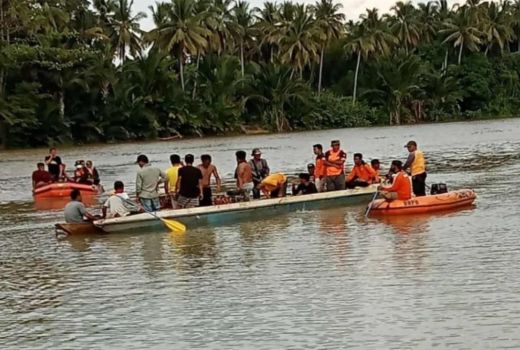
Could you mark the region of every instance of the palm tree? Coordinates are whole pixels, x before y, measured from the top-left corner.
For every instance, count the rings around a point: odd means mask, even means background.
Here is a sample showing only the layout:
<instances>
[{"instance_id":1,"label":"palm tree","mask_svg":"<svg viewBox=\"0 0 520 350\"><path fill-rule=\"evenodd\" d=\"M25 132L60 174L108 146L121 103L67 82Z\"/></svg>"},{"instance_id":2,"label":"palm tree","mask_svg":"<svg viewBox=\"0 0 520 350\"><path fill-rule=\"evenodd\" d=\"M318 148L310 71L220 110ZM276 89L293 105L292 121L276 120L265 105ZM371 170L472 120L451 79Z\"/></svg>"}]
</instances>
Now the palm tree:
<instances>
[{"instance_id":1,"label":"palm tree","mask_svg":"<svg viewBox=\"0 0 520 350\"><path fill-rule=\"evenodd\" d=\"M432 1L425 3L418 3L418 21L421 27L422 36L422 40L426 43L431 43L435 38L437 34L438 30L438 25L436 17L438 13L438 7L436 3Z\"/></svg>"},{"instance_id":2,"label":"palm tree","mask_svg":"<svg viewBox=\"0 0 520 350\"><path fill-rule=\"evenodd\" d=\"M207 38L209 31L202 23L203 18L201 14L196 12L196 2L193 0L172 0L170 5L166 22L148 33L147 40L151 42L162 51L175 54L179 62L179 68L182 90L184 91L185 87L184 74L184 66L185 54L195 54L204 49L207 45Z\"/></svg>"},{"instance_id":3,"label":"palm tree","mask_svg":"<svg viewBox=\"0 0 520 350\"><path fill-rule=\"evenodd\" d=\"M255 19L256 20L255 27L257 34L260 40L259 44L260 48L267 48L269 51L269 61L273 64L275 50L278 46L282 36L282 25L278 6L274 3L270 2L265 2L263 8L255 8L254 12L256 12Z\"/></svg>"},{"instance_id":4,"label":"palm tree","mask_svg":"<svg viewBox=\"0 0 520 350\"><path fill-rule=\"evenodd\" d=\"M483 25L483 30L487 43L485 53L486 55L493 45L497 45L502 53L505 46L513 39L514 33L511 25L512 21L508 8L509 4L506 2L499 5L493 2L489 3L485 3L484 8L487 10Z\"/></svg>"},{"instance_id":5,"label":"palm tree","mask_svg":"<svg viewBox=\"0 0 520 350\"><path fill-rule=\"evenodd\" d=\"M347 42L345 46L346 51L357 55L357 60L354 80L353 99L353 105L355 105L357 96L357 86L360 64L362 58L366 60L370 56L375 54L386 55L390 52L390 47L396 42L396 38L389 33L385 23L382 22L378 15L377 9L372 9L360 17L362 22L354 26L350 25L350 31L347 35Z\"/></svg>"},{"instance_id":6,"label":"palm tree","mask_svg":"<svg viewBox=\"0 0 520 350\"><path fill-rule=\"evenodd\" d=\"M324 54L330 40L339 38L343 34L344 30L343 22L345 19L345 15L339 12L342 8L342 4L334 4L332 0L321 0L315 3L313 10L319 28L324 39L322 40L320 50L319 74L318 85L318 96L321 92Z\"/></svg>"},{"instance_id":7,"label":"palm tree","mask_svg":"<svg viewBox=\"0 0 520 350\"><path fill-rule=\"evenodd\" d=\"M440 32L447 35L443 43L448 43L452 42L454 47L459 47L458 63L460 66L464 48L468 49L471 51L479 51L479 45L482 41L481 39L482 33L475 23L470 20L473 18L467 10L461 10L451 20L444 23L444 27Z\"/></svg>"},{"instance_id":8,"label":"palm tree","mask_svg":"<svg viewBox=\"0 0 520 350\"><path fill-rule=\"evenodd\" d=\"M126 58L127 48L133 58L140 55L142 51L141 39L142 31L139 23L142 19L146 18L146 14L142 12L138 12L136 15L132 15L133 0L118 0L113 2L112 7L114 12L110 14L108 18L109 30L109 36L113 46L117 51L117 55L120 61L124 63Z\"/></svg>"},{"instance_id":9,"label":"palm tree","mask_svg":"<svg viewBox=\"0 0 520 350\"><path fill-rule=\"evenodd\" d=\"M280 42L281 50L282 48L281 62L289 65L293 68L293 72L298 71L301 79L303 76L303 71L306 66L317 59L318 55L318 42L320 39L319 31L315 21L312 15L306 6L302 5L297 5L295 9L293 21L285 23L284 34Z\"/></svg>"},{"instance_id":10,"label":"palm tree","mask_svg":"<svg viewBox=\"0 0 520 350\"><path fill-rule=\"evenodd\" d=\"M400 0L390 9L394 12L394 16L387 17L391 25L391 29L393 33L398 39L401 45L403 45L405 49L405 53L408 54L409 50L414 48L419 44L421 31L420 24L416 15L416 11L413 5L409 2L404 3Z\"/></svg>"},{"instance_id":11,"label":"palm tree","mask_svg":"<svg viewBox=\"0 0 520 350\"><path fill-rule=\"evenodd\" d=\"M232 11L233 21L233 33L236 41L238 41L240 54L241 73L243 78L245 74L244 61L244 47L246 42L252 40L252 22L253 18L251 13L249 9L249 4L246 2L241 0L236 2L234 7Z\"/></svg>"}]
</instances>

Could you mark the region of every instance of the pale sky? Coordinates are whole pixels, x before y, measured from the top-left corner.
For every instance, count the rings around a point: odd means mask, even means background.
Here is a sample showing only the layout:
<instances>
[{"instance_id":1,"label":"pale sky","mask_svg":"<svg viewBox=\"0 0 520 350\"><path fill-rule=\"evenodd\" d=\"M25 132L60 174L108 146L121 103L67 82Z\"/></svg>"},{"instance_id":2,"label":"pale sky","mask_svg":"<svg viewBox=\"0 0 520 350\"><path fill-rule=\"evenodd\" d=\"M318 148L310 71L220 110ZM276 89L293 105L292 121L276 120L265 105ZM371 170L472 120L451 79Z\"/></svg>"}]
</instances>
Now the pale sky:
<instances>
[{"instance_id":1,"label":"pale sky","mask_svg":"<svg viewBox=\"0 0 520 350\"><path fill-rule=\"evenodd\" d=\"M388 12L390 8L394 5L397 0L339 0L338 2L342 3L343 7L343 11L348 19L357 19L361 13L364 13L367 8L373 8L375 7L379 9L381 14L382 13ZM148 8L150 5L154 5L156 1L162 1L160 0L134 0L134 11L144 11L149 17L143 20L142 27L143 30L149 30L154 26ZM255 7L261 7L264 2L263 0L250 0L250 4L251 9ZM293 2L312 4L316 2L315 0L294 0ZM419 1L414 1L412 2L416 3Z\"/></svg>"}]
</instances>

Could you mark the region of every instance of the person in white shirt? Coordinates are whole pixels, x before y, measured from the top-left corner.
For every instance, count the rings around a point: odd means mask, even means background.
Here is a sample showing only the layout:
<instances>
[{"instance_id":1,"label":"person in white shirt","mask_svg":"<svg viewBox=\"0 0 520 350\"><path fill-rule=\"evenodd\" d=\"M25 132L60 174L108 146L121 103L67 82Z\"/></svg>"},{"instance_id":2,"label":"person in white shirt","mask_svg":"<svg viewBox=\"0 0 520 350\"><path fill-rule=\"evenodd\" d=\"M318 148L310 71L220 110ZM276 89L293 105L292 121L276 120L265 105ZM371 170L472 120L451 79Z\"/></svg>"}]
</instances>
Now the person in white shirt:
<instances>
[{"instance_id":1,"label":"person in white shirt","mask_svg":"<svg viewBox=\"0 0 520 350\"><path fill-rule=\"evenodd\" d=\"M128 194L124 190L124 184L120 181L116 181L114 184L114 192L107 200L104 204L102 210L103 214L103 218L125 217L135 212L139 212L138 206L131 203Z\"/></svg>"}]
</instances>

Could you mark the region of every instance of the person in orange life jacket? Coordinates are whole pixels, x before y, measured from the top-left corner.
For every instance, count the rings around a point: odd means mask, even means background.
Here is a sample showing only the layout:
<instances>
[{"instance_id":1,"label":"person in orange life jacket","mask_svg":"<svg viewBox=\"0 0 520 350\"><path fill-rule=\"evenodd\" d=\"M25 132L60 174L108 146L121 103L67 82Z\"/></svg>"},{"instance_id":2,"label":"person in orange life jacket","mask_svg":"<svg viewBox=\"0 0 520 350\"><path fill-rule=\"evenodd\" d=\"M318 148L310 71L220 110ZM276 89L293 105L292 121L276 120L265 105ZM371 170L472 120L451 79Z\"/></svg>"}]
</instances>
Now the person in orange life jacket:
<instances>
[{"instance_id":1,"label":"person in orange life jacket","mask_svg":"<svg viewBox=\"0 0 520 350\"><path fill-rule=\"evenodd\" d=\"M375 173L375 175L372 181L372 183L380 183L381 181L381 177L380 173L381 169L380 166L380 162L378 159L374 159L372 160L371 161L371 166Z\"/></svg>"},{"instance_id":2,"label":"person in orange life jacket","mask_svg":"<svg viewBox=\"0 0 520 350\"><path fill-rule=\"evenodd\" d=\"M258 200L261 196L261 193L257 186L262 182L262 180L270 174L270 170L266 160L262 158L262 153L259 148L255 148L252 152L252 157L249 163L252 170L254 187L253 190L253 198Z\"/></svg>"},{"instance_id":3,"label":"person in orange life jacket","mask_svg":"<svg viewBox=\"0 0 520 350\"><path fill-rule=\"evenodd\" d=\"M425 183L427 175L426 170L426 164L424 155L422 151L418 150L416 141L409 141L405 147L409 150L409 155L403 167L404 170L410 169L410 171L412 178L412 182L413 192L417 197L426 195L426 183Z\"/></svg>"},{"instance_id":4,"label":"person in orange life jacket","mask_svg":"<svg viewBox=\"0 0 520 350\"><path fill-rule=\"evenodd\" d=\"M315 160L314 178L314 182L319 192L325 192L326 178L327 174L326 173L326 167L324 163L325 159L325 155L323 152L323 146L320 144L314 144L313 147L313 152L316 157Z\"/></svg>"},{"instance_id":5,"label":"person in orange life jacket","mask_svg":"<svg viewBox=\"0 0 520 350\"><path fill-rule=\"evenodd\" d=\"M356 187L365 187L369 186L372 182L376 174L372 167L363 161L363 157L361 153L354 153L354 165L346 180L346 188L352 189Z\"/></svg>"},{"instance_id":6,"label":"person in orange life jacket","mask_svg":"<svg viewBox=\"0 0 520 350\"><path fill-rule=\"evenodd\" d=\"M383 197L389 201L396 200L408 200L412 198L412 188L408 174L403 170L402 162L397 160L393 160L391 167L391 171L396 174L393 181L393 185L383 186L379 186L379 190Z\"/></svg>"},{"instance_id":7,"label":"person in orange life jacket","mask_svg":"<svg viewBox=\"0 0 520 350\"><path fill-rule=\"evenodd\" d=\"M341 190L345 190L345 177L344 166L346 159L347 155L344 151L340 149L340 141L334 139L331 143L331 149L325 153L325 157L324 164L326 168L326 183L327 191Z\"/></svg>"}]
</instances>

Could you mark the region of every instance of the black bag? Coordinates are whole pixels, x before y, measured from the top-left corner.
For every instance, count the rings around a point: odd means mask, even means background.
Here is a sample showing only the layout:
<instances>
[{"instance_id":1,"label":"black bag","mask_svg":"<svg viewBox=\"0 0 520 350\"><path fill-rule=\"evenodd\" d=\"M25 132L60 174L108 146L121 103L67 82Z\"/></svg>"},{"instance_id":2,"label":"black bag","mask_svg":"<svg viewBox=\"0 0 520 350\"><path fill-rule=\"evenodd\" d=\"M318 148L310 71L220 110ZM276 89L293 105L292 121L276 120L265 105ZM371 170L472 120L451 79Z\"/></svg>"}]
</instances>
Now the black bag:
<instances>
[{"instance_id":1,"label":"black bag","mask_svg":"<svg viewBox=\"0 0 520 350\"><path fill-rule=\"evenodd\" d=\"M431 187L431 195L433 195L447 193L448 191L447 185L443 183L438 183L440 184L432 184Z\"/></svg>"}]
</instances>

